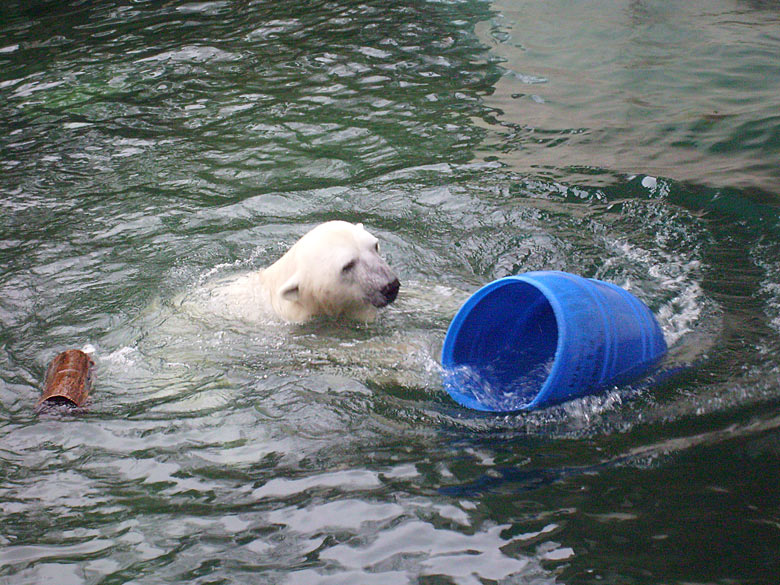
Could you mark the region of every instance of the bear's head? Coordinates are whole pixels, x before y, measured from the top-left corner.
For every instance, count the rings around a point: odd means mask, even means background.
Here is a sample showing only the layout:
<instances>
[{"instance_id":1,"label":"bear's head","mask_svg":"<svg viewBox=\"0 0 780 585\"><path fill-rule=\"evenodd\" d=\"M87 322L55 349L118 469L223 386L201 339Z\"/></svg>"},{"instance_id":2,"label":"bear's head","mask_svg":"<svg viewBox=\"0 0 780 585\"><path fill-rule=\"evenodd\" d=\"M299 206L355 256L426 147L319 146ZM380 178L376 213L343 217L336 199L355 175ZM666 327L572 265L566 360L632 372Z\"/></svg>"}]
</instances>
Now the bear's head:
<instances>
[{"instance_id":1,"label":"bear's head","mask_svg":"<svg viewBox=\"0 0 780 585\"><path fill-rule=\"evenodd\" d=\"M377 238L364 229L363 225L340 221L330 221L317 226L301 238L277 264L284 264L284 279L277 291L277 298L293 305L283 312L292 320L301 321L317 315L342 316L367 321L375 318L377 309L392 303L396 298L400 285L398 278L379 254L379 247Z\"/></svg>"}]
</instances>

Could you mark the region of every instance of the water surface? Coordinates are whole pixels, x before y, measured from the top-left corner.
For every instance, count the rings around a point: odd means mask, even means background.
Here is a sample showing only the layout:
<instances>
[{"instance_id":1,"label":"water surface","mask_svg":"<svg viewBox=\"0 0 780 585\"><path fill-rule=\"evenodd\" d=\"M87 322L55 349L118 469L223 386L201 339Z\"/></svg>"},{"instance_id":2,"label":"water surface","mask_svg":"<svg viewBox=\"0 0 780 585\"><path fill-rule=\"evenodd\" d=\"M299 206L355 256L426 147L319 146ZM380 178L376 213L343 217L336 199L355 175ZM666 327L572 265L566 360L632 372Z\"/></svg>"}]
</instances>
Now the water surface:
<instances>
[{"instance_id":1,"label":"water surface","mask_svg":"<svg viewBox=\"0 0 780 585\"><path fill-rule=\"evenodd\" d=\"M756 2L395 2L148 2L142 1L5 3L0 12L0 459L0 583L427 583L775 583L780 566L780 393L780 232L777 195L780 124L780 32L775 4ZM489 416L459 408L442 390L437 360L446 327L460 304L480 285L502 276L537 269L565 270L623 285L649 305L661 321L677 374L650 386L638 384L533 413ZM181 305L209 281L269 264L311 226L335 218L361 221L381 239L384 254L404 283L398 301L370 325L328 322L270 327L220 320ZM33 413L46 367L57 351L90 346L98 363L92 404L77 415Z\"/></svg>"}]
</instances>

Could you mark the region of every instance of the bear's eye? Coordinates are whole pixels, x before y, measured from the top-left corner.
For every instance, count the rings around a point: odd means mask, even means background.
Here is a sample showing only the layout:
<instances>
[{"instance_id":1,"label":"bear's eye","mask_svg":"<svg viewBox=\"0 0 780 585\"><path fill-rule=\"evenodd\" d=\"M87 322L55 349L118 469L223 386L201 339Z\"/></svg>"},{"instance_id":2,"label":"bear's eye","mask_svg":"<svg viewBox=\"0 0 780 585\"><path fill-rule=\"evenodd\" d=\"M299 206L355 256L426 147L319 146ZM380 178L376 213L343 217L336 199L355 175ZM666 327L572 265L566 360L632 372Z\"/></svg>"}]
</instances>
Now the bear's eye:
<instances>
[{"instance_id":1,"label":"bear's eye","mask_svg":"<svg viewBox=\"0 0 780 585\"><path fill-rule=\"evenodd\" d=\"M346 273L351 271L356 265L357 261L356 259L352 259L342 267L342 273Z\"/></svg>"},{"instance_id":2,"label":"bear's eye","mask_svg":"<svg viewBox=\"0 0 780 585\"><path fill-rule=\"evenodd\" d=\"M380 250L379 243L380 242L376 242L374 245L374 248L377 253L379 253L379 248Z\"/></svg>"}]
</instances>

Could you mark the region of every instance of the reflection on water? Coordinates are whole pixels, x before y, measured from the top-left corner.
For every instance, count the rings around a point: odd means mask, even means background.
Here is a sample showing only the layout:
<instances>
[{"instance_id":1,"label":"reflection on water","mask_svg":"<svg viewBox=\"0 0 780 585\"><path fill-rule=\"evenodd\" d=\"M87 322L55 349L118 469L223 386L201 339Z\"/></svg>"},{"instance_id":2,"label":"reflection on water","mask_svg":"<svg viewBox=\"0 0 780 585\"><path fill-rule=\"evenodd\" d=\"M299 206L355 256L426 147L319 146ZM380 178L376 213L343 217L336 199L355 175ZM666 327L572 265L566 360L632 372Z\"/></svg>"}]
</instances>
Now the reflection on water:
<instances>
[{"instance_id":1,"label":"reflection on water","mask_svg":"<svg viewBox=\"0 0 780 585\"><path fill-rule=\"evenodd\" d=\"M777 571L778 370L780 306L777 209L777 13L769 3L719 2L530 3L526 2L289 3L218 1L116 2L41 2L0 6L0 384L0 583L456 583L775 583ZM665 365L674 375L528 414L487 415L458 407L442 389L438 358L448 322L472 291L491 280L526 270L562 269L619 284L646 302L658 317L671 350ZM225 321L199 309L198 292L216 279L268 265L312 225L335 217L365 223L382 241L383 253L404 282L399 299L370 325L321 321L299 326ZM90 345L98 362L92 404L77 415L32 413L46 367L60 349Z\"/></svg>"},{"instance_id":2,"label":"reflection on water","mask_svg":"<svg viewBox=\"0 0 780 585\"><path fill-rule=\"evenodd\" d=\"M572 6L568 2L496 1L494 17L477 25L480 36L502 60L505 71L485 103L497 111L488 126L490 151L499 150L499 159L522 171L555 178L570 177L586 184L609 184L615 177L604 170L627 174L644 173L712 186L758 189L775 196L779 175L775 161L780 154L780 62L776 60L780 14L772 3L756 6L739 1L695 2L674 1L594 2Z\"/></svg>"}]
</instances>

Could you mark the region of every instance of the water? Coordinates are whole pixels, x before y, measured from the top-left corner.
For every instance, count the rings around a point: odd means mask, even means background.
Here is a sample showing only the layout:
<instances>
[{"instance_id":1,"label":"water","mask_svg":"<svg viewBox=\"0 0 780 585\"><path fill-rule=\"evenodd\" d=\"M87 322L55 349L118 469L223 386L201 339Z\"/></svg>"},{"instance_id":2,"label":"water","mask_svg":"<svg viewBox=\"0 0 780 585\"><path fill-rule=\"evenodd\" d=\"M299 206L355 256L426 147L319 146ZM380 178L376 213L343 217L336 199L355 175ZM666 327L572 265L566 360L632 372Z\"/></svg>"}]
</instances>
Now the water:
<instances>
[{"instance_id":1,"label":"water","mask_svg":"<svg viewBox=\"0 0 780 585\"><path fill-rule=\"evenodd\" d=\"M777 188L780 147L780 12L769 2L444 2L386 3L154 2L147 1L4 3L0 10L0 448L0 583L155 583L775 583L780 564L780 374L780 247ZM494 278L538 268L566 270L626 286L658 314L679 374L652 387L622 388L534 413L491 417L459 408L442 391L437 359L448 322L470 293ZM399 299L372 325L320 322L294 327L222 321L183 302L212 280L268 264L311 226L335 217L364 222L381 240L384 254L403 281ZM92 405L78 416L33 414L46 366L60 349L92 346L98 363Z\"/></svg>"},{"instance_id":2,"label":"water","mask_svg":"<svg viewBox=\"0 0 780 585\"><path fill-rule=\"evenodd\" d=\"M550 358L534 364L527 368L511 372L511 382L503 384L499 381L509 379L505 372L497 372L503 365L499 362L489 364L479 370L467 365L445 370L442 376L446 388L454 388L469 400L483 406L482 410L489 410L495 412L508 412L520 410L527 407L540 392L553 369L554 359ZM517 360L503 363L505 370L507 363L512 364L523 363L523 352L515 352ZM504 355L502 359L511 359Z\"/></svg>"}]
</instances>

